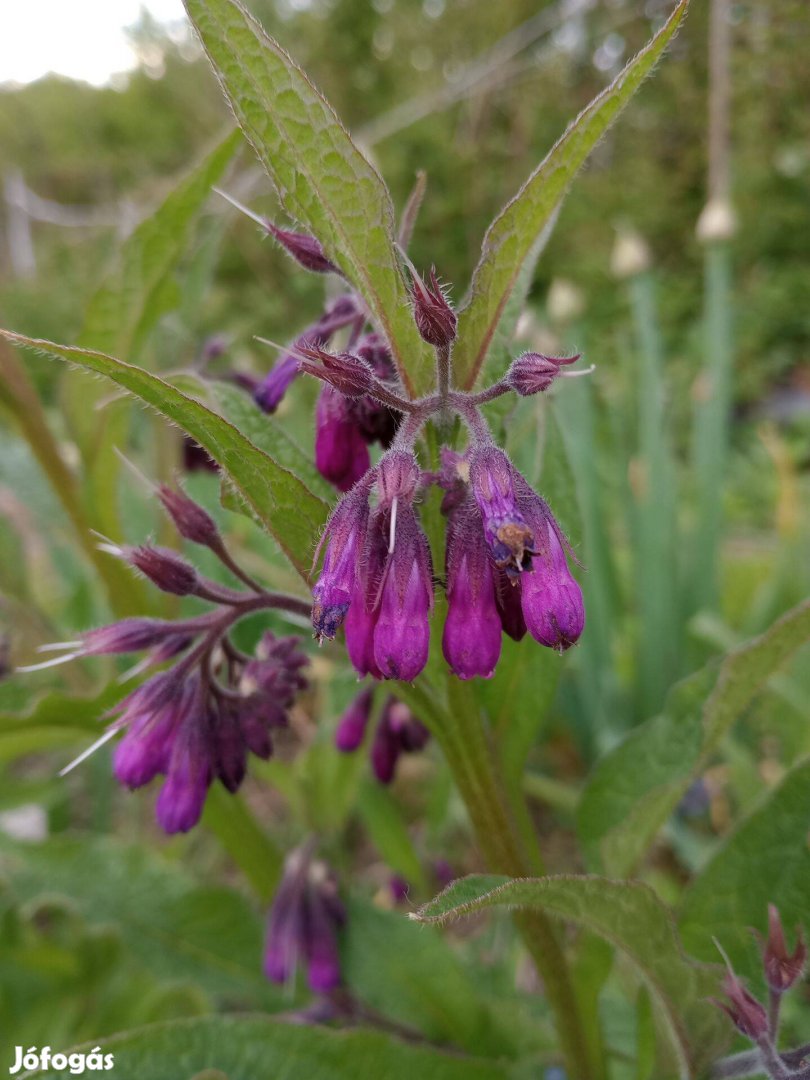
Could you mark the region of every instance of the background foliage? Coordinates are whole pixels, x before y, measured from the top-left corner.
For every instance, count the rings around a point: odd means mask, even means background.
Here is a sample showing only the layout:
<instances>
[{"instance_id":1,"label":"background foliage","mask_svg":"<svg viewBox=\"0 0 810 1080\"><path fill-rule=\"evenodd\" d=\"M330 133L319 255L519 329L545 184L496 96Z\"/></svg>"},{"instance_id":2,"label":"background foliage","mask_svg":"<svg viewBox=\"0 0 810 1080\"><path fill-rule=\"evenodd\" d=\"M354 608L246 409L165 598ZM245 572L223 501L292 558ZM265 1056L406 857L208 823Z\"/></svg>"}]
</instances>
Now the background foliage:
<instances>
[{"instance_id":1,"label":"background foliage","mask_svg":"<svg viewBox=\"0 0 810 1080\"><path fill-rule=\"evenodd\" d=\"M587 634L563 665L526 642L510 646L492 683L475 688L512 782L525 788L551 876L530 901L569 920L566 944L613 1078L699 1074L729 1034L704 1000L715 977L712 934L759 990L757 951L746 928L764 926L766 903L778 902L788 925L807 919L808 665L808 520L807 303L808 68L796 43L810 27L805 4L751 1L733 8L732 91L733 239L706 247L694 235L705 202L708 6L697 3L667 56L581 174L539 263L513 348L577 349L598 366L593 381L575 380L546 400L490 410L515 462L554 506L586 566ZM317 676L276 759L254 769L243 800L212 799L197 833L166 841L154 829L147 800L114 789L104 751L64 781L54 773L97 732L98 717L118 696L115 664L91 661L0 684L0 1044L67 1045L104 1038L123 1076L157 1076L169 1056L191 1077L212 1063L234 1080L295 1063L303 1074L529 1076L557 1060L548 1012L505 915L458 923L443 933L407 922L403 914L435 894L434 860L449 859L456 876L486 869L439 750L409 760L391 791L375 786L361 757L340 757L332 747L333 726L356 686L337 649L312 655ZM33 263L21 263L7 201L0 254L0 323L24 334L108 352L137 367L86 359L211 448L230 474L222 508L217 476L189 475L188 490L211 510L251 571L275 587L299 589L310 551L331 497L299 447L311 445L313 387L300 381L276 418L263 417L229 384L204 380L203 343L224 334L227 350L206 372L265 371L271 360L252 335L288 340L318 313L323 291L209 191L218 182L276 220L284 216L242 139L223 142L229 115L197 45L144 20L135 30L143 66L117 88L95 89L53 78L0 92L0 162L60 212L94 210L84 226L33 222ZM659 4L339 0L330 4L249 6L311 75L382 171L400 210L419 168L428 173L428 191L410 253L419 268L435 263L460 301L488 222L578 112L661 23ZM6 665L30 659L36 646L127 612L178 613L97 552L90 529L133 542L164 530L147 494L124 471L112 448L121 444L150 477L167 477L181 458L177 430L122 398L113 386L0 345L0 580ZM350 886L350 917L343 945L346 986L381 1032L304 1032L266 1017L302 1008L303 989L281 993L260 976L262 912L274 889L283 853L312 829ZM808 1039L810 1007L805 987L785 1015L785 1040ZM631 273L616 276L616 229L646 238ZM703 407L718 355L730 355L733 374L716 410ZM466 904L482 908L502 883L471 879ZM243 629L247 648L266 625L287 629L276 616L259 616ZM391 873L410 882L407 904L392 911ZM440 1048L402 1047L402 1032ZM110 1035L159 1022L168 1026L144 1034ZM602 884L586 872L637 881Z\"/></svg>"}]
</instances>

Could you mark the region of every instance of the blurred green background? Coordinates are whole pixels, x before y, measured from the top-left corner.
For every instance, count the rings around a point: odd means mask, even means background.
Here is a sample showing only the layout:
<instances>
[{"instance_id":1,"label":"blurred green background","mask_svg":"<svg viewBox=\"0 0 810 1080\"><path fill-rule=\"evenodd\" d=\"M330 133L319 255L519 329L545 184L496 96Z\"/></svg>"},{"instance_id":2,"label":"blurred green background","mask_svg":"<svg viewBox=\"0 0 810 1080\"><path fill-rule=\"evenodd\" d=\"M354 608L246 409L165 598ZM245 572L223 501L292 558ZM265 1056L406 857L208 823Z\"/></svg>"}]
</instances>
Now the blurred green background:
<instances>
[{"instance_id":1,"label":"blurred green background","mask_svg":"<svg viewBox=\"0 0 810 1080\"><path fill-rule=\"evenodd\" d=\"M810 40L810 8L801 0L750 0L730 5L730 128L710 128L710 4L696 1L668 56L597 150L572 190L540 264L514 348L581 350L596 374L561 387L550 404L527 401L507 415L493 407L514 460L555 506L586 567L589 631L566 665L558 694L538 705L536 687L546 667L523 670L505 698L514 708L542 708L528 785L553 869L581 869L571 812L592 763L634 725L658 713L674 681L761 630L808 593L810 426L810 67L798 42ZM404 986L398 966L407 953L418 985L426 939L368 904L393 868L412 880L417 899L431 894L430 860L449 853L458 872L477 868L462 814L437 753L399 779L394 797L366 783L363 761L336 759L330 731L354 684L333 654L315 658L318 686L302 706L296 763L259 768L246 801L271 838L225 799L192 837L158 842L147 801L114 790L103 754L65 786L52 778L81 739L61 719L95 721L104 701L68 705L47 693L93 694L99 683L93 664L0 685L2 775L0 833L0 1015L18 1043L69 1043L155 1020L225 1009L285 1009L298 1002L264 983L259 972L261 906L272 888L274 868L244 887L235 847L271 864L309 826L343 842L342 869L354 868L362 895L346 949L353 989L393 1019L482 1053L470 1032L481 1019L468 999L470 956L494 965L481 1041L504 1053L528 1040L542 1061L549 1035L497 963L513 948L496 929L459 956L441 953L446 971L427 999ZM487 224L575 116L646 41L670 5L632 0L423 0L256 0L248 5L311 76L379 167L401 208L420 169L429 183L410 253L417 267L435 266L461 301ZM142 61L136 71L101 89L52 76L22 87L0 85L0 325L56 341L78 341L87 305L125 239L231 123L208 66L186 28L161 26L145 15L130 31ZM265 371L273 358L252 337L289 340L318 314L322 283L300 273L220 198L212 195L176 268L177 294L137 361L164 371L193 368L211 336L223 335L227 348L210 370ZM19 398L0 398L0 573L3 664L30 659L35 646L109 617L107 601L76 547L71 526L20 432ZM734 821L810 749L806 710L809 673L799 665L751 711L644 874L673 900ZM76 450L61 410L66 383L50 364L27 364L65 463L72 467ZM286 571L251 524L221 512L222 523L255 570L284 585ZM152 476L177 456L176 437L136 411L136 457ZM254 209L278 219L277 201L245 150L224 185ZM281 415L304 443L311 438L312 387L298 386ZM157 525L139 492L120 491L130 541ZM706 237L710 146L720 163L713 190L725 227ZM610 1031L615 1046L632 1043L631 1020L614 1000ZM217 479L195 474L189 490L214 509ZM507 692L497 680L488 692L494 715ZM455 994L456 1012L441 1016L438 1001ZM32 847L16 837L46 834L52 838Z\"/></svg>"}]
</instances>

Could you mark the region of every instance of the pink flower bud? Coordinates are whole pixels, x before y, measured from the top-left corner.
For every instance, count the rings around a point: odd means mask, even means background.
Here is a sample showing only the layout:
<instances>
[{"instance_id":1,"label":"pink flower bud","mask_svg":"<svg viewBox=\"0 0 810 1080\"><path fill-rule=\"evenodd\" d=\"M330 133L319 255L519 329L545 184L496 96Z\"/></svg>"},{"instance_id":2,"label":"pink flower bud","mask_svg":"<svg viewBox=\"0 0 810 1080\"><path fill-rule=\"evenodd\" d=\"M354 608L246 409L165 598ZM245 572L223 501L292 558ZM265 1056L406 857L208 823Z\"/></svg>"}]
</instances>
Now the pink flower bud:
<instances>
[{"instance_id":1,"label":"pink flower bud","mask_svg":"<svg viewBox=\"0 0 810 1080\"><path fill-rule=\"evenodd\" d=\"M195 592L199 581L196 569L177 553L165 548L147 545L125 550L124 555L130 562L161 590L177 595L189 595Z\"/></svg>"},{"instance_id":2,"label":"pink flower bud","mask_svg":"<svg viewBox=\"0 0 810 1080\"><path fill-rule=\"evenodd\" d=\"M448 348L455 338L457 330L457 318L441 288L434 268L430 273L430 286L416 272L412 267L412 287L411 291L414 317L418 331L425 341L437 348Z\"/></svg>"},{"instance_id":3,"label":"pink flower bud","mask_svg":"<svg viewBox=\"0 0 810 1080\"><path fill-rule=\"evenodd\" d=\"M730 968L724 978L723 989L728 1002L714 1001L730 1018L742 1035L756 1042L768 1034L769 1030L768 1016L765 1009L742 984Z\"/></svg>"},{"instance_id":4,"label":"pink flower bud","mask_svg":"<svg viewBox=\"0 0 810 1080\"><path fill-rule=\"evenodd\" d=\"M375 381L373 370L366 361L349 353L332 354L313 344L297 345L297 351L308 359L299 361L299 369L320 379L348 398L359 398L370 392L373 388Z\"/></svg>"},{"instance_id":5,"label":"pink flower bud","mask_svg":"<svg viewBox=\"0 0 810 1080\"><path fill-rule=\"evenodd\" d=\"M565 358L556 358L528 352L515 359L504 381L517 393L523 397L546 391L561 373L561 367L575 363L580 358L580 354Z\"/></svg>"},{"instance_id":6,"label":"pink flower bud","mask_svg":"<svg viewBox=\"0 0 810 1080\"><path fill-rule=\"evenodd\" d=\"M797 944L792 954L788 952L780 916L775 904L768 905L769 931L763 954L763 963L766 980L773 993L781 994L790 989L802 975L807 956L807 950L800 928L797 932Z\"/></svg>"},{"instance_id":7,"label":"pink flower bud","mask_svg":"<svg viewBox=\"0 0 810 1080\"><path fill-rule=\"evenodd\" d=\"M209 547L219 542L219 534L216 524L208 512L181 490L175 490L162 483L157 490L158 498L172 519L180 535L192 542Z\"/></svg>"},{"instance_id":8,"label":"pink flower bud","mask_svg":"<svg viewBox=\"0 0 810 1080\"><path fill-rule=\"evenodd\" d=\"M320 273L339 272L338 268L327 258L319 241L307 234L282 229L267 221L267 228L270 233L293 258L304 268L313 272Z\"/></svg>"}]
</instances>

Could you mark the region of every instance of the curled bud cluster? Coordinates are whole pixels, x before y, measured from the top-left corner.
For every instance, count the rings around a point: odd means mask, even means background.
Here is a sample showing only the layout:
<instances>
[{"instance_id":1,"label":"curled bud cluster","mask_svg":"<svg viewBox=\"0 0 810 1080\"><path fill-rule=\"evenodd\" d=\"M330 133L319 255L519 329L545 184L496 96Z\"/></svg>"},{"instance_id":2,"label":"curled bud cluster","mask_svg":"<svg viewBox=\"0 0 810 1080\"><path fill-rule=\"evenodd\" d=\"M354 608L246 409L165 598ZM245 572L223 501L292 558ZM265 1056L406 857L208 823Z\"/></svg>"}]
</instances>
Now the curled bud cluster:
<instances>
[{"instance_id":1,"label":"curled bud cluster","mask_svg":"<svg viewBox=\"0 0 810 1080\"><path fill-rule=\"evenodd\" d=\"M128 562L162 590L180 596L193 595L217 605L203 614L183 619L129 618L83 633L77 641L45 648L67 651L32 668L46 667L84 656L144 654L125 680L169 663L168 667L151 674L110 711L107 733L75 763L119 732L124 732L114 751L113 762L116 779L131 789L140 788L159 776L165 777L155 805L158 822L167 833L185 832L199 821L210 785L218 779L229 792L236 792L245 777L249 753L266 759L273 753L273 731L287 726L290 707L307 684L303 672L309 662L296 637L277 637L267 629L250 657L230 641L229 631L243 616L265 608L307 609L302 601L261 591L231 557L211 515L183 492L162 486L157 489L158 498L183 537L211 549L231 572L252 586L243 593L204 578L189 561L173 550L146 545L126 549L105 543L100 547Z\"/></svg>"},{"instance_id":2,"label":"curled bud cluster","mask_svg":"<svg viewBox=\"0 0 810 1080\"><path fill-rule=\"evenodd\" d=\"M389 784L394 778L397 764L401 754L416 752L424 748L429 738L428 730L413 715L405 704L389 695L385 702L376 727L370 751L370 756L373 772L380 783ZM363 742L371 716L373 700L373 690L367 687L352 701L340 720L335 735L335 744L341 752L355 752Z\"/></svg>"},{"instance_id":3,"label":"curled bud cluster","mask_svg":"<svg viewBox=\"0 0 810 1080\"><path fill-rule=\"evenodd\" d=\"M291 981L299 968L304 968L310 989L317 993L327 993L340 985L341 975L337 933L346 921L345 909L340 899L336 877L327 864L314 858L309 845L293 850L285 861L283 876L275 895L268 919L264 957L264 972L270 980L282 984Z\"/></svg>"}]
</instances>

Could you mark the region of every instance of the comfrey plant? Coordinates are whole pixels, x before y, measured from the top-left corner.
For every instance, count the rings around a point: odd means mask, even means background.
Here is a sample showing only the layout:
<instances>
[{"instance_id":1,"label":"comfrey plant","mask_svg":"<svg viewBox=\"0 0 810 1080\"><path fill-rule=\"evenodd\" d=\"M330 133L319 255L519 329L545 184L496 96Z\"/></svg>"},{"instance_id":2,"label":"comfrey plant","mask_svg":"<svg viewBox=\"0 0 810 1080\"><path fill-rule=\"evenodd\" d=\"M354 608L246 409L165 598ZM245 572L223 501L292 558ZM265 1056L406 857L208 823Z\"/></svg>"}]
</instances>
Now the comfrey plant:
<instances>
[{"instance_id":1,"label":"comfrey plant","mask_svg":"<svg viewBox=\"0 0 810 1080\"><path fill-rule=\"evenodd\" d=\"M244 781L249 753L266 760L273 752L272 732L287 725L288 712L297 694L307 686L303 671L309 662L296 637L277 638L270 630L264 633L252 657L243 652L231 641L230 632L241 619L264 608L300 613L303 605L296 598L263 590L233 559L212 517L182 491L161 485L156 493L183 538L211 550L234 576L249 587L245 590L232 590L200 575L190 562L173 550L149 545L126 548L104 542L100 548L128 563L162 591L177 596L194 597L214 606L208 613L185 619L128 618L82 634L79 640L44 646L61 655L18 670L29 673L83 657L143 653L147 655L123 678L128 679L160 667L111 710L112 719L105 734L62 771L63 775L120 732L113 759L116 778L130 789L141 788L160 775L165 777L156 804L157 820L167 833L186 832L199 821L210 785L217 780L233 794Z\"/></svg>"},{"instance_id":2,"label":"comfrey plant","mask_svg":"<svg viewBox=\"0 0 810 1080\"><path fill-rule=\"evenodd\" d=\"M300 589L273 592L246 570L202 508L178 490L161 488L158 495L184 538L211 551L235 580L227 586L211 580L173 550L89 542L89 527L117 537L114 500L69 506L84 550L106 587L118 621L68 642L48 664L99 654L144 653L135 674L141 681L108 718L117 776L131 788L163 776L157 817L170 833L191 828L218 782L235 794L217 834L265 902L272 896L264 968L272 981L286 981L300 968L315 993L374 1002L385 1015L353 1012L384 1030L374 1034L310 1031L295 1040L280 1022L262 1027L260 1057L200 1061L193 1047L187 1071L215 1068L241 1078L247 1061L302 1060L301 1076L325 1068L338 1077L387 1069L393 1080L414 1075L506 1079L518 1057L521 1071L563 1067L569 1080L601 1080L630 1074L669 1080L706 1076L729 1040L728 1019L714 1006L723 976L704 928L732 918L721 905L739 865L701 870L677 915L637 874L684 794L714 761L734 719L810 631L807 609L791 611L772 630L694 677L675 704L605 754L580 794L525 771L567 653L581 639L580 662L587 663L584 597L572 570L573 550L551 510L511 461L494 433L493 402L559 392L579 359L510 349L516 319L571 178L659 58L685 15L686 0L612 84L587 107L490 225L467 292L455 308L432 270L423 278L405 255L421 194L419 186L397 225L387 186L306 76L235 0L186 0L186 6L242 132L274 184L285 219L257 221L300 266L338 284L318 319L294 329L267 377L218 383L185 373L165 377L102 352L3 334L9 341L49 353L111 380L181 429L196 462L216 463L230 511L245 513L275 541L273 572L300 576ZM415 853L411 832L399 818L395 793L369 783L325 742L333 774L313 766L303 781L288 777L289 833L317 832L343 878L339 896L335 876L307 842L283 861L238 791L251 755L266 759L304 683L340 669L343 658L366 682L335 727L337 749L350 753L368 737L373 774L388 784L404 754L426 749L443 755L479 850L452 857L455 866L481 864L488 872L455 880L411 918L433 924L498 906L507 909L540 976L541 1004L528 1020L513 998L503 1008L460 970L446 942L413 932L399 911L381 930L356 897L339 846L353 792L375 843L385 834L396 857L381 860L379 878L428 892L425 852ZM104 293L98 311L123 310L137 332L113 338L134 355L144 327L162 311L142 232L132 237L115 304ZM548 874L524 791L530 785L576 820L582 843L558 874ZM265 632L252 655L241 651L232 630L247 615L274 610L311 623L325 654L307 668L307 643ZM221 180L241 134L215 149L157 222L186 221ZM207 605L202 612L175 619L144 618L112 553L163 591ZM284 430L283 396L295 407L300 373L320 379L311 457ZM634 1048L607 1024L597 1001L617 954L625 957L610 990L631 995L639 1030ZM762 1013L729 981L728 997L763 1053ZM799 762L772 797L795 809L808 767ZM737 891L780 887L781 865L743 878ZM112 453L106 433L78 447L89 474L100 451ZM130 311L137 273L145 274L143 310ZM109 326L83 337L112 349ZM767 821L755 825L783 854ZM582 932L561 933L560 920Z\"/></svg>"}]
</instances>

